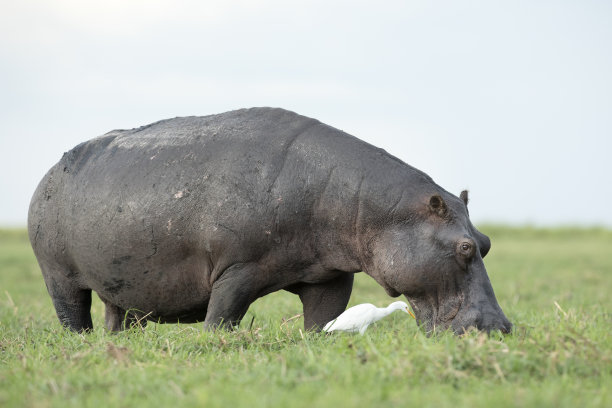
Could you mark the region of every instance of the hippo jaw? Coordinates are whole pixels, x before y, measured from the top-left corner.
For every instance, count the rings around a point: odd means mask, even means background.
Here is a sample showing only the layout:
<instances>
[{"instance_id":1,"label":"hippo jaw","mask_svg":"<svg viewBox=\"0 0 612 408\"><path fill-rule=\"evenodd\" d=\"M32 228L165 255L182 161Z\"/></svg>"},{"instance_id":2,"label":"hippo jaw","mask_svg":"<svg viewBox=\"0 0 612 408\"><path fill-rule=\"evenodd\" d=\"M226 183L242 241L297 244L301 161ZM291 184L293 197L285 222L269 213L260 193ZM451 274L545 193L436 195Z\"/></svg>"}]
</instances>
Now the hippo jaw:
<instances>
[{"instance_id":1,"label":"hippo jaw","mask_svg":"<svg viewBox=\"0 0 612 408\"><path fill-rule=\"evenodd\" d=\"M443 331L451 327L455 333L459 334L462 332L453 328L453 320L458 314L463 303L463 299L457 296L457 304L453 305L444 305L440 306L433 296L428 296L410 297L406 296L414 311L417 321L422 329L427 333L430 334L436 331Z\"/></svg>"},{"instance_id":2,"label":"hippo jaw","mask_svg":"<svg viewBox=\"0 0 612 408\"><path fill-rule=\"evenodd\" d=\"M426 333L430 333L440 330L445 330L452 326L454 320L461 310L464 303L465 297L461 291L451 291L454 293L443 293L436 291L437 292L426 293L414 296L415 295L405 295L413 309L420 326Z\"/></svg>"}]
</instances>

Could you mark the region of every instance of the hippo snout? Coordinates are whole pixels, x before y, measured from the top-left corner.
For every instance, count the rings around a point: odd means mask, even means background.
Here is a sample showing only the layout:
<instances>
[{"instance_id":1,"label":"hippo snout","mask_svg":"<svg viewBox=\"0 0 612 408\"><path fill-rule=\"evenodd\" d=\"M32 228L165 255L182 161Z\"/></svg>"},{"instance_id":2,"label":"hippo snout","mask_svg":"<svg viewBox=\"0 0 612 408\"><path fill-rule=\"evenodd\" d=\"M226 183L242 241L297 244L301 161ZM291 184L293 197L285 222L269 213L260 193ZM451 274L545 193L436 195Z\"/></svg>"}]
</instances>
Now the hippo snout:
<instances>
[{"instance_id":1,"label":"hippo snout","mask_svg":"<svg viewBox=\"0 0 612 408\"><path fill-rule=\"evenodd\" d=\"M503 315L495 314L491 313L487 313L482 315L481 322L477 327L481 330L488 332L495 330L499 330L505 334L510 333L512 329L512 323Z\"/></svg>"},{"instance_id":2,"label":"hippo snout","mask_svg":"<svg viewBox=\"0 0 612 408\"><path fill-rule=\"evenodd\" d=\"M496 330L500 330L502 333L507 334L511 332L513 326L503 313L493 310L485 311L481 311L475 308L470 308L466 313L461 316L457 316L453 322L452 327L455 332L459 334L471 327L475 327L480 330L488 332Z\"/></svg>"}]
</instances>

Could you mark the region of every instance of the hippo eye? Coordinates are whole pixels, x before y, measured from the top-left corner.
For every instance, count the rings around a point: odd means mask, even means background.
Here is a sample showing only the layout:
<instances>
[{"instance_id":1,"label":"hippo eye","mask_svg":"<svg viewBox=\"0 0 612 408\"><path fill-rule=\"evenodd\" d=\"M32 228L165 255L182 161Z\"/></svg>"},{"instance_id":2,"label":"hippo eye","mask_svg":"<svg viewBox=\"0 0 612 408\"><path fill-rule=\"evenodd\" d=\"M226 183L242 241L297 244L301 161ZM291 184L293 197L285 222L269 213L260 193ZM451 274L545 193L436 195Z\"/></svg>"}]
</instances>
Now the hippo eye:
<instances>
[{"instance_id":1,"label":"hippo eye","mask_svg":"<svg viewBox=\"0 0 612 408\"><path fill-rule=\"evenodd\" d=\"M467 270L469 264L475 253L475 245L470 239L466 237L466 240L462 240L457 243L456 250L455 258L462 270Z\"/></svg>"},{"instance_id":2,"label":"hippo eye","mask_svg":"<svg viewBox=\"0 0 612 408\"><path fill-rule=\"evenodd\" d=\"M464 241L458 242L457 251L461 256L468 258L471 258L475 252L473 243L468 240Z\"/></svg>"}]
</instances>

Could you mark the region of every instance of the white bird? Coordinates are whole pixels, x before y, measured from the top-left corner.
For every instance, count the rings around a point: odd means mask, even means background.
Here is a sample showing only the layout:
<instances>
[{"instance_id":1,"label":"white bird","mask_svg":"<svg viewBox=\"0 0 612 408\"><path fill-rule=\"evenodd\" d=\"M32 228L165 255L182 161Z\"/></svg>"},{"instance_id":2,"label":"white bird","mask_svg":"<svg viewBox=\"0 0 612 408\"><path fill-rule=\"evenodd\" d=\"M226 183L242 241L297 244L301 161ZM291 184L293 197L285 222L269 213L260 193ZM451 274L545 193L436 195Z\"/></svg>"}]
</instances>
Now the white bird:
<instances>
[{"instance_id":1,"label":"white bird","mask_svg":"<svg viewBox=\"0 0 612 408\"><path fill-rule=\"evenodd\" d=\"M322 330L325 332L337 331L358 332L363 335L369 325L383 318L397 310L401 310L415 318L414 314L410 310L405 302L401 301L392 302L387 308L380 308L368 303L356 305L350 308L345 311L335 319L327 323Z\"/></svg>"}]
</instances>

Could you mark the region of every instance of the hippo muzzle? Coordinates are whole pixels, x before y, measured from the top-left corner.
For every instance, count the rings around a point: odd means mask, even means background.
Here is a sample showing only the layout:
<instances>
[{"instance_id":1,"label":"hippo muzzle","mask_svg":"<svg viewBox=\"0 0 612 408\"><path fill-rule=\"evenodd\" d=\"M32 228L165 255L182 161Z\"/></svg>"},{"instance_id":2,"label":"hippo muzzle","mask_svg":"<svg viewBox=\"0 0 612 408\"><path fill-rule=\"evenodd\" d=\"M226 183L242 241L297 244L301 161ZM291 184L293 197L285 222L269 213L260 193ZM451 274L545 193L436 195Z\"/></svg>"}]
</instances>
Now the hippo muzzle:
<instances>
[{"instance_id":1,"label":"hippo muzzle","mask_svg":"<svg viewBox=\"0 0 612 408\"><path fill-rule=\"evenodd\" d=\"M470 265L463 281L458 286L448 285L442 285L440 290L420 296L406 296L414 309L417 320L426 333L442 330L451 329L457 334L461 334L472 328L487 332L499 330L503 333L510 333L513 326L507 318L498 303L496 298L481 257L477 258ZM449 288L445 292L444 288Z\"/></svg>"}]
</instances>

